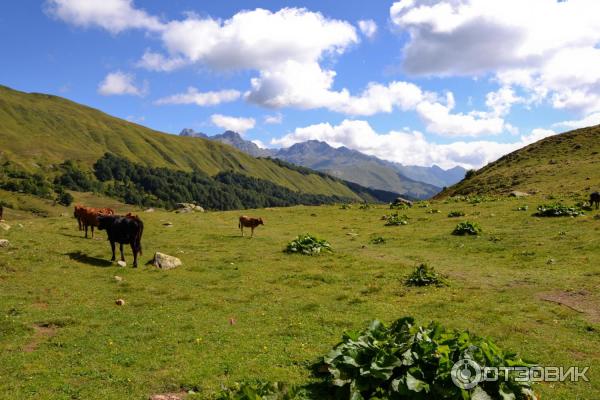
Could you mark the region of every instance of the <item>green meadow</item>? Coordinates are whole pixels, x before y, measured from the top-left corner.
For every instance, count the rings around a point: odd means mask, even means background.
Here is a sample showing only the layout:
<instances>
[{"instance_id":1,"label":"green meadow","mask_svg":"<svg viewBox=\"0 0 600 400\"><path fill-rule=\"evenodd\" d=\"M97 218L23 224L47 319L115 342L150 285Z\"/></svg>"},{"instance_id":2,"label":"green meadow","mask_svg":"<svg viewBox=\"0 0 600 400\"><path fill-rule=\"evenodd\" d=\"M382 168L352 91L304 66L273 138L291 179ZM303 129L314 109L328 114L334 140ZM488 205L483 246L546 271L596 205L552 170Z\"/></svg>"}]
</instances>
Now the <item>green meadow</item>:
<instances>
[{"instance_id":1,"label":"green meadow","mask_svg":"<svg viewBox=\"0 0 600 400\"><path fill-rule=\"evenodd\" d=\"M549 201L538 196L524 199L505 198L479 203L434 201L428 206L398 211L408 216L408 225L386 226L381 217L394 211L381 205L366 209L326 206L180 214L158 210L149 213L116 204L118 212L136 211L145 223L142 264L133 270L130 248L126 249L127 268L110 262L110 248L103 231L93 239L84 239L69 209L47 207L48 218L6 210L9 231L0 230L0 237L10 240L10 247L0 249L0 398L14 399L145 399L156 393L195 392L189 398L211 398L221 387L256 379L302 384L314 381L309 367L338 343L344 331L364 329L373 318L388 322L410 314L423 326L431 321L486 337L528 359L547 366L589 366L589 382L536 384L535 389L542 399L600 399L600 220L595 210L576 218L539 218L532 216L538 205ZM306 232L330 241L334 253L315 256L290 255L282 252L289 241ZM426 263L448 277L448 287L406 287L406 276L420 263ZM181 258L183 266L165 272L146 264L157 250ZM241 213L265 219L253 238L241 237L236 221ZM461 221L475 221L484 231L478 236L454 236L450 234ZM450 211L463 211L465 216L448 218ZM373 245L371 239L381 236L386 242ZM100 201L87 197L77 199L89 203ZM115 305L117 299L125 299L125 305ZM567 204L581 199L565 198ZM528 211L516 210L528 204Z\"/></svg>"}]
</instances>

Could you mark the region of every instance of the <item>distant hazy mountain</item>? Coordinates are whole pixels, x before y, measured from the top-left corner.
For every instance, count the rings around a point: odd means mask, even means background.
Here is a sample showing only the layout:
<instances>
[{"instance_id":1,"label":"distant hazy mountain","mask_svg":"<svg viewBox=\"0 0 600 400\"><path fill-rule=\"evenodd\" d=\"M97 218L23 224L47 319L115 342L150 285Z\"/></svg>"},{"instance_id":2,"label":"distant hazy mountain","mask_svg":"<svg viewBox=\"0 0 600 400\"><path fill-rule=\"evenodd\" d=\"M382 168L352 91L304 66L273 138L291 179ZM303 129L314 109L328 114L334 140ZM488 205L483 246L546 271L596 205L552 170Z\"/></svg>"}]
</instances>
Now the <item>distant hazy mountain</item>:
<instances>
[{"instance_id":1,"label":"distant hazy mountain","mask_svg":"<svg viewBox=\"0 0 600 400\"><path fill-rule=\"evenodd\" d=\"M428 198L440 191L441 186L437 186L427 183L417 181L403 175L390 163L345 147L334 148L323 142L312 140L306 142L298 143L288 148L280 150L273 156L289 162L325 172L342 179L357 183L363 186L396 192L417 198Z\"/></svg>"},{"instance_id":2,"label":"distant hazy mountain","mask_svg":"<svg viewBox=\"0 0 600 400\"><path fill-rule=\"evenodd\" d=\"M452 185L464 178L465 170L459 166L445 171L437 166L430 167L408 166L379 159L345 147L335 148L324 142L313 140L296 144L288 148L282 149L262 149L252 142L245 140L238 134L231 131L227 131L219 135L209 136L185 128L179 135L186 136L201 137L221 142L232 146L255 157L274 157L298 165L325 172L342 179L372 188L399 193L418 198L425 198L430 197L440 191L442 187Z\"/></svg>"},{"instance_id":3,"label":"distant hazy mountain","mask_svg":"<svg viewBox=\"0 0 600 400\"><path fill-rule=\"evenodd\" d=\"M243 139L238 133L228 130L221 134L210 136L203 133L196 132L191 129L187 128L180 131L180 136L184 136L199 137L223 143L231 146L237 148L237 149L255 157L266 157L274 155L270 150L261 148L254 143Z\"/></svg>"}]
</instances>

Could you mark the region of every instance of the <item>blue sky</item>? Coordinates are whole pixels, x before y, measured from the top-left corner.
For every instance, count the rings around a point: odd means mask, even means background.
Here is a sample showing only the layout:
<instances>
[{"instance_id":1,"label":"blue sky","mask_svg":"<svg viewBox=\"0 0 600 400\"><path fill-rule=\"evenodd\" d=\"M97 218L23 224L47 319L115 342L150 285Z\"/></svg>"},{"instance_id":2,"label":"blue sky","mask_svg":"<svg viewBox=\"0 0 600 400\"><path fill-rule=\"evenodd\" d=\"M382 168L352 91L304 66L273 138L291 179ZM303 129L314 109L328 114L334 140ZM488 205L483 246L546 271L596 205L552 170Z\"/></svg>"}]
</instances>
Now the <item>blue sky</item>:
<instances>
[{"instance_id":1,"label":"blue sky","mask_svg":"<svg viewBox=\"0 0 600 400\"><path fill-rule=\"evenodd\" d=\"M479 167L507 152L557 132L600 123L600 23L598 2L591 0L542 0L520 1L458 0L344 1L287 1L97 0L26 0L0 3L0 68L1 84L23 91L53 93L164 132L175 133L186 127L214 135L230 128L265 146L279 147L310 139L324 140L335 146L345 146L403 164Z\"/></svg>"}]
</instances>

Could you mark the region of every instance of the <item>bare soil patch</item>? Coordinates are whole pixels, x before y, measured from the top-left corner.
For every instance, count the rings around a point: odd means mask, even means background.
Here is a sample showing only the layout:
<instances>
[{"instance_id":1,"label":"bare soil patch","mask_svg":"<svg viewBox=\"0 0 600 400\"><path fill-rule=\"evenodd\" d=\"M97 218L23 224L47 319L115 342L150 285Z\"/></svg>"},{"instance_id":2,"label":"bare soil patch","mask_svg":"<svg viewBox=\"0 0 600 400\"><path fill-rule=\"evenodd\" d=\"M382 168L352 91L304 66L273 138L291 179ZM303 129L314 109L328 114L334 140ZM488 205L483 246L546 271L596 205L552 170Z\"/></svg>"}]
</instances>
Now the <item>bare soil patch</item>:
<instances>
[{"instance_id":1,"label":"bare soil patch","mask_svg":"<svg viewBox=\"0 0 600 400\"><path fill-rule=\"evenodd\" d=\"M543 300L562 305L586 316L586 318L595 323L600 323L600 301L594 299L588 291L583 290L581 291L559 291L542 293L538 296Z\"/></svg>"},{"instance_id":2,"label":"bare soil patch","mask_svg":"<svg viewBox=\"0 0 600 400\"><path fill-rule=\"evenodd\" d=\"M42 342L47 339L55 335L57 331L57 327L52 325L37 324L33 326L34 334L30 342L25 345L22 352L29 353L35 351Z\"/></svg>"}]
</instances>

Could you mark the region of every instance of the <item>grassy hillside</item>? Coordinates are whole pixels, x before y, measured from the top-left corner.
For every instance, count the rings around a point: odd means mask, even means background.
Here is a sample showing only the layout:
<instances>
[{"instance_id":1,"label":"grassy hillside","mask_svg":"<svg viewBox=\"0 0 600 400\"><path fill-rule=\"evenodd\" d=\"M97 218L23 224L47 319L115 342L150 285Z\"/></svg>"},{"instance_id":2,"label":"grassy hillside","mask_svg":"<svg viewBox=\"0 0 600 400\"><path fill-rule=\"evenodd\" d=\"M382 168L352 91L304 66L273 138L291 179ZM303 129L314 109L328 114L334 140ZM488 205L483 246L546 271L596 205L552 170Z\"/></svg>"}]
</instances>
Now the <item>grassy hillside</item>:
<instances>
[{"instance_id":1,"label":"grassy hillside","mask_svg":"<svg viewBox=\"0 0 600 400\"><path fill-rule=\"evenodd\" d=\"M28 94L0 86L0 163L9 160L31 171L39 167L59 163L68 159L80 161L90 166L106 152L111 152L135 162L154 167L165 167L187 171L198 169L210 175L229 170L270 181L293 190L309 193L359 198L343 182L314 174L304 175L292 170L281 167L268 160L259 160L217 142L188 137L180 137L159 132L108 115L99 111L56 96L41 94Z\"/></svg>"},{"instance_id":2,"label":"grassy hillside","mask_svg":"<svg viewBox=\"0 0 600 400\"><path fill-rule=\"evenodd\" d=\"M600 399L600 302L598 265L600 261L597 210L576 218L537 218L516 208L528 205L531 211L545 199L535 196L523 200L509 199L473 204L465 202L432 202L429 208L414 207L403 211L410 218L407 226L386 227L380 217L391 211L383 207L344 210L333 206L280 208L244 211L266 220L252 239L240 237L236 222L240 211L177 214L160 211L146 213L116 205L117 212L137 211L145 223L142 263L138 269L131 268L131 252L126 248L127 268L109 262L110 248L103 231L94 239L83 239L72 216L41 218L7 213L10 231L0 230L0 238L10 240L11 246L0 251L0 399L148 399L151 394L193 390L198 393L188 399L207 399L222 386L245 380L262 379L302 384L312 381L310 365L338 343L344 331L364 328L374 317L390 322L404 315L413 315L421 325L435 319L446 326L488 337L504 348L545 366L590 366L587 382L543 383L533 386L543 400ZM313 257L283 254L282 250L288 241L306 231L328 240L335 252ZM404 284L407 275L422 261L448 276L448 287L409 287ZM182 258L183 266L166 272L144 264L156 250ZM457 223L466 219L479 223L484 231L479 237L458 237L450 234ZM450 210L466 213L464 218L448 218ZM371 239L382 236L387 242L373 245ZM123 307L114 304L119 297L127 301ZM92 199L79 197L75 200L89 203Z\"/></svg>"},{"instance_id":3,"label":"grassy hillside","mask_svg":"<svg viewBox=\"0 0 600 400\"><path fill-rule=\"evenodd\" d=\"M471 177L462 181L439 194L439 198L455 195L507 193L514 190L548 195L567 194L580 194L585 195L591 191L600 189L600 125L572 131L544 139L507 155L475 172Z\"/></svg>"}]
</instances>

